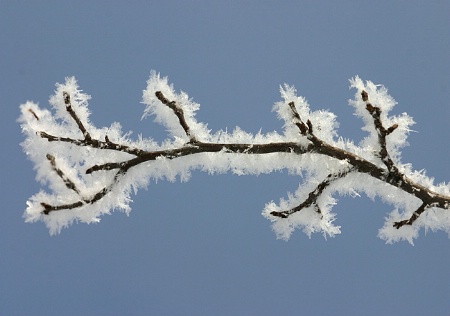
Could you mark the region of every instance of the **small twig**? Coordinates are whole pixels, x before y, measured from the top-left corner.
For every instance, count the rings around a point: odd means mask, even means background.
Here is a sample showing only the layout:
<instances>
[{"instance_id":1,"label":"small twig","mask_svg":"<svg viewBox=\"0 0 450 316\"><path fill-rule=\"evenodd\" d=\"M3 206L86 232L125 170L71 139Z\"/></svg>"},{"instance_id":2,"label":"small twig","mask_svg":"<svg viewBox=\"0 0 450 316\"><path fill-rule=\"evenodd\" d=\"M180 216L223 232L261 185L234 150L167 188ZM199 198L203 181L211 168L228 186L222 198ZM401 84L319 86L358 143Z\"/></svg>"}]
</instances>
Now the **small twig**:
<instances>
[{"instance_id":1,"label":"small twig","mask_svg":"<svg viewBox=\"0 0 450 316\"><path fill-rule=\"evenodd\" d=\"M98 149L106 149L124 152L130 154L137 156L141 155L146 152L141 149L124 145L118 144L111 142L105 135L105 141L95 140L97 139L81 140L64 137L60 137L48 134L48 133L42 131L37 133L39 136L46 139L50 142L54 142L55 141L71 143L78 146L87 146Z\"/></svg>"},{"instance_id":2,"label":"small twig","mask_svg":"<svg viewBox=\"0 0 450 316\"><path fill-rule=\"evenodd\" d=\"M81 207L84 203L81 201L77 201L77 202L69 204L60 205L56 206L48 204L44 202L41 202L40 205L44 207L44 209L41 213L45 215L47 215L52 212L55 211L63 210L68 209L73 209L79 207Z\"/></svg>"},{"instance_id":3,"label":"small twig","mask_svg":"<svg viewBox=\"0 0 450 316\"><path fill-rule=\"evenodd\" d=\"M72 181L66 176L62 170L58 168L56 164L55 157L49 154L47 154L46 157L49 161L52 167L52 168L63 181L67 188L74 191L79 195L80 195L80 191L79 190L73 181Z\"/></svg>"},{"instance_id":4,"label":"small twig","mask_svg":"<svg viewBox=\"0 0 450 316\"><path fill-rule=\"evenodd\" d=\"M179 106L177 105L175 101L170 101L165 97L161 91L157 91L156 90L155 95L161 102L169 107L174 113L178 118L180 124L189 138L191 143L192 142L196 142L196 139L194 135L192 135L190 128L185 119L183 109Z\"/></svg>"},{"instance_id":5,"label":"small twig","mask_svg":"<svg viewBox=\"0 0 450 316\"><path fill-rule=\"evenodd\" d=\"M393 125L387 129L383 126L381 119L381 108L374 106L369 102L369 98L367 92L363 90L361 93L362 99L366 104L366 109L371 115L374 120L374 125L377 131L378 135L378 141L380 145L380 149L379 154L381 160L385 164L389 171L399 175L399 171L392 160L388 152L386 144L386 137L390 134L396 129L398 128L398 124Z\"/></svg>"},{"instance_id":6,"label":"small twig","mask_svg":"<svg viewBox=\"0 0 450 316\"><path fill-rule=\"evenodd\" d=\"M374 106L369 102L369 98L367 92L363 90L361 93L362 100L366 103L366 110L370 113L374 120L374 124L378 134L378 141L380 145L380 149L379 154L380 158L387 168L389 172L386 178L386 182L393 184L394 183L404 183L405 186L410 186L409 180L405 179L405 176L398 169L395 165L388 152L386 144L386 137L398 128L398 124L394 124L386 129L381 120L381 108ZM398 229L405 225L412 225L423 212L428 208L430 204L428 201L433 198L428 193L420 189L416 189L416 194L413 194L422 201L422 205L413 213L409 219L396 222L392 225Z\"/></svg>"},{"instance_id":7,"label":"small twig","mask_svg":"<svg viewBox=\"0 0 450 316\"><path fill-rule=\"evenodd\" d=\"M299 115L297 109L296 111L295 103L292 101L288 104L291 110L294 120L294 124L299 128L300 132L303 136L307 136L308 133L311 132L308 128L309 124L308 127L302 120Z\"/></svg>"},{"instance_id":8,"label":"small twig","mask_svg":"<svg viewBox=\"0 0 450 316\"><path fill-rule=\"evenodd\" d=\"M57 211L77 208L82 206L86 204L92 204L103 198L106 194L110 192L119 180L121 176L125 175L129 168L120 168L117 172L113 180L109 185L104 187L99 191L90 199L83 199L79 201L73 203L58 205L51 205L43 202L39 203L44 207L42 214L48 215L50 212Z\"/></svg>"},{"instance_id":9,"label":"small twig","mask_svg":"<svg viewBox=\"0 0 450 316\"><path fill-rule=\"evenodd\" d=\"M423 202L421 206L413 213L409 219L400 221L393 224L394 227L398 229L403 226L406 225L412 225L419 217L429 206L427 203Z\"/></svg>"},{"instance_id":10,"label":"small twig","mask_svg":"<svg viewBox=\"0 0 450 316\"><path fill-rule=\"evenodd\" d=\"M39 118L37 114L30 108L28 110L35 118L35 119L39 121Z\"/></svg>"},{"instance_id":11,"label":"small twig","mask_svg":"<svg viewBox=\"0 0 450 316\"><path fill-rule=\"evenodd\" d=\"M73 109L71 104L71 100L70 95L68 92L64 91L63 94L64 102L66 106L66 109L73 119L74 119L78 126L84 137L87 141L91 140L91 137L89 133L86 129L78 116Z\"/></svg>"},{"instance_id":12,"label":"small twig","mask_svg":"<svg viewBox=\"0 0 450 316\"><path fill-rule=\"evenodd\" d=\"M310 192L307 199L299 205L289 210L285 211L274 211L270 213L271 215L282 218L286 218L293 214L302 210L314 204L316 212L322 215L320 208L317 202L317 199L322 193L332 182L344 177L353 170L350 169L336 174L329 174L314 190Z\"/></svg>"}]
</instances>

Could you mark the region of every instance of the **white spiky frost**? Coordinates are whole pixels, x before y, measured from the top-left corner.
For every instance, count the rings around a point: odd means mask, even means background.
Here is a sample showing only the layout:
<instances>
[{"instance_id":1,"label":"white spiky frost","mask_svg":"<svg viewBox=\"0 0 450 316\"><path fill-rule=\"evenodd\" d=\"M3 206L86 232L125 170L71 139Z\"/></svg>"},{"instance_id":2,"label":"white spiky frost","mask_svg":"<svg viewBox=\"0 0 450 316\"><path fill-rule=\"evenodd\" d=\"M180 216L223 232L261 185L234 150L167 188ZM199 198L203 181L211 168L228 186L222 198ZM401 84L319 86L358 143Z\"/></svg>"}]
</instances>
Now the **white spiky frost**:
<instances>
[{"instance_id":1,"label":"white spiky frost","mask_svg":"<svg viewBox=\"0 0 450 316\"><path fill-rule=\"evenodd\" d=\"M55 114L30 101L20 106L22 113L19 120L26 138L22 145L25 152L34 163L37 174L37 180L46 185L51 193L42 191L31 197L24 215L26 222L44 221L52 234L58 233L73 222L97 223L101 216L115 209L130 212L131 193L147 186L150 180L162 179L188 181L194 169L210 173L261 174L286 169L292 174L300 175L305 179L295 192L278 203L269 202L261 213L270 220L277 237L287 240L295 229L300 228L309 236L317 232L330 237L340 234L340 226L334 226L335 214L330 211L336 202L334 194L356 196L363 192L371 198L377 196L394 207L379 232L379 237L390 243L405 239L412 244L420 229L443 230L450 233L450 212L433 208L424 213L413 225L395 229L392 223L407 218L420 206L420 200L392 186L363 174L352 172L330 184L317 199L315 204L285 218L274 217L270 213L288 210L302 203L315 188L329 175L346 171L349 167L347 162L312 153L297 155L289 153L275 153L263 155L229 154L225 151L214 153L203 153L171 159L162 158L143 163L130 169L104 198L92 204L86 204L79 208L52 212L48 215L42 215L42 202L52 205L71 203L81 199L89 199L114 181L115 171L102 171L86 174L89 167L106 163L126 161L133 156L124 152L77 146L66 142L50 142L38 135L43 131L51 135L81 140L84 136L66 108L63 92L70 93L72 107L82 123L93 139L105 140L106 135L112 142L151 151L183 147L190 140L173 111L157 99L154 92L161 91L168 100L175 101L183 110L185 119L192 133L198 141L215 143L264 144L274 142L295 142L306 146L310 141L300 133L288 104L293 101L302 122L311 121L316 136L329 144L348 151L383 167L383 163L377 155L379 149L378 136L373 120L360 96L363 90L367 92L370 102L382 109L381 120L386 127L397 124L398 128L388 137L387 148L391 158L405 176L441 194L449 195L450 191L449 184L434 185L433 180L421 172L414 171L410 164L402 164L400 149L408 144L406 140L414 121L405 113L395 116L388 114L397 103L387 92L386 88L368 81L364 83L358 76L350 80L350 87L356 89L355 98L349 102L364 123L363 130L369 134L358 145L338 137L336 115L326 110L311 111L306 99L298 96L295 88L287 85L280 87L282 100L274 104L273 109L284 123L282 135L276 132L252 135L238 127L231 132L222 130L212 134L206 124L196 121L195 114L199 107L185 92L177 93L167 79L152 71L143 94L144 113L142 117L154 116L156 122L165 125L170 135L169 139L160 145L152 140L140 137L135 141L122 132L120 123L113 123L110 127L98 129L89 122L88 101L90 97L79 89L75 77L66 78L65 84L57 84L55 94L49 99ZM46 156L49 152L54 157L58 167L78 188L78 193L68 188L52 168Z\"/></svg>"}]
</instances>

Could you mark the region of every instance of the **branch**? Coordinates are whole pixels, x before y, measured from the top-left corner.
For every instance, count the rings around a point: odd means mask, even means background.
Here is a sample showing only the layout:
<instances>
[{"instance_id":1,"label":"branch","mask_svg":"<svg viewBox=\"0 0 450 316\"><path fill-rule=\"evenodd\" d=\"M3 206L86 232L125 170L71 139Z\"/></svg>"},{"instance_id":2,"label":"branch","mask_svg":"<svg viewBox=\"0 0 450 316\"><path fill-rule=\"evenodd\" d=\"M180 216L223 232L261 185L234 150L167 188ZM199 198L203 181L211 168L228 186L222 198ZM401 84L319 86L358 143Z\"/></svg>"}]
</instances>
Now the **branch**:
<instances>
[{"instance_id":1,"label":"branch","mask_svg":"<svg viewBox=\"0 0 450 316\"><path fill-rule=\"evenodd\" d=\"M119 181L119 178L127 172L121 169L116 173L113 181L107 186L106 186L96 193L93 197L89 198L83 198L77 202L59 205L51 205L47 203L43 202L40 203L43 208L42 214L47 215L54 211L68 210L80 207L86 204L92 204L98 201L104 197L110 192Z\"/></svg>"},{"instance_id":2,"label":"branch","mask_svg":"<svg viewBox=\"0 0 450 316\"><path fill-rule=\"evenodd\" d=\"M400 221L393 224L394 227L398 229L405 225L412 225L415 221L429 206L424 202L411 216L409 219Z\"/></svg>"},{"instance_id":3,"label":"branch","mask_svg":"<svg viewBox=\"0 0 450 316\"><path fill-rule=\"evenodd\" d=\"M37 132L40 137L47 139L50 142L64 142L73 144L77 146L85 146L94 148L99 149L105 149L118 151L127 153L133 155L138 156L144 152L142 149L136 148L111 142L107 136L105 136L105 141L94 139L88 139L90 140L84 139L82 140L64 137L55 136L47 133L43 131Z\"/></svg>"},{"instance_id":4,"label":"branch","mask_svg":"<svg viewBox=\"0 0 450 316\"><path fill-rule=\"evenodd\" d=\"M297 206L289 210L285 211L274 211L269 214L274 215L272 216L283 218L287 218L291 215L304 209L310 207L308 206L314 205L315 211L322 216L322 212L318 204L317 199L323 192L332 182L344 177L351 171L350 169L340 173L334 174L329 174L326 179L321 182L313 191L309 193L308 198L304 202Z\"/></svg>"},{"instance_id":5,"label":"branch","mask_svg":"<svg viewBox=\"0 0 450 316\"><path fill-rule=\"evenodd\" d=\"M177 105L175 101L170 101L165 97L161 91L157 91L156 90L155 95L161 102L169 107L174 113L178 118L180 124L184 130L186 134L190 139L191 142L196 142L195 136L191 134L191 131L185 119L183 109L179 106Z\"/></svg>"},{"instance_id":6,"label":"branch","mask_svg":"<svg viewBox=\"0 0 450 316\"><path fill-rule=\"evenodd\" d=\"M398 128L398 124L395 124L386 129L383 125L380 117L382 112L380 108L372 105L369 101L367 92L363 90L361 93L362 99L366 104L366 110L370 113L374 120L374 126L377 131L378 135L378 140L380 147L379 156L390 172L398 174L398 170L391 158L388 152L386 145L386 137Z\"/></svg>"},{"instance_id":7,"label":"branch","mask_svg":"<svg viewBox=\"0 0 450 316\"><path fill-rule=\"evenodd\" d=\"M73 119L74 119L83 135L87 141L91 140L91 137L89 133L84 126L78 116L75 112L72 107L70 95L68 92L64 91L63 94L64 102L66 106L66 109Z\"/></svg>"},{"instance_id":8,"label":"branch","mask_svg":"<svg viewBox=\"0 0 450 316\"><path fill-rule=\"evenodd\" d=\"M380 108L372 105L369 101L368 93L364 89L361 93L362 100L366 103L366 110L370 113L374 120L374 125L378 134L378 140L380 147L379 156L383 163L386 165L388 172L387 182L391 184L399 182L411 187L411 188L416 189L419 185L406 178L405 175L400 172L392 160L387 149L386 142L387 142L386 138L398 128L398 124L394 124L388 128L385 128L380 117L382 112ZM393 226L398 229L404 225L412 225L419 217L430 205L434 205L435 203L431 198L430 191L424 192L423 187L418 189L416 194L413 194L422 201L421 206L413 214L409 219L396 222L394 222ZM444 208L448 208L448 202L442 202L435 206Z\"/></svg>"},{"instance_id":9,"label":"branch","mask_svg":"<svg viewBox=\"0 0 450 316\"><path fill-rule=\"evenodd\" d=\"M55 157L50 154L47 154L46 157L49 161L51 165L52 168L63 181L67 188L74 191L79 195L80 195L80 191L79 190L76 186L74 182L69 179L63 172L63 171L56 166L56 164Z\"/></svg>"},{"instance_id":10,"label":"branch","mask_svg":"<svg viewBox=\"0 0 450 316\"><path fill-rule=\"evenodd\" d=\"M420 184L415 182L399 171L388 151L388 138L399 126L395 124L385 127L381 116L382 112L381 108L371 103L367 92L363 90L360 95L365 104L365 108L372 117L374 126L378 136L379 151L377 155L384 165L377 165L370 161L347 150L331 145L315 134L315 127L309 118L301 118L294 102L287 103L293 123L298 129L300 134L307 139L307 143L295 141L289 142L275 142L258 144L248 143L216 143L199 141L186 120L182 107L177 102L167 99L161 91L156 91L155 95L160 102L172 110L177 117L180 125L190 140L179 147L160 150L148 151L135 147L113 142L106 135L103 140L94 138L84 125L73 107L70 94L66 90L62 92L64 103L67 111L75 122L83 136L83 139L52 135L44 131L38 131L37 135L49 142L69 143L75 146L93 148L97 150L110 150L129 154L132 156L119 162L113 161L87 166L86 174L93 175L100 171L115 173L111 182L101 188L93 196L85 197L76 185L58 166L55 156L48 152L46 157L52 169L68 189L75 192L79 196L79 200L59 205L54 205L44 202L39 203L43 207L42 214L48 215L53 212L63 210L69 210L98 202L110 193L121 181L131 168L161 158L172 160L187 156L205 153L221 153L229 155L235 154L262 155L274 153L286 153L292 155L302 155L306 154L327 156L336 162L345 162L345 169L331 172L308 195L300 204L288 210L273 211L269 214L275 217L284 219L306 208L313 206L316 211L322 218L323 214L318 202L319 197L336 181L354 172L365 174L395 187L419 199L422 203L409 219L396 222L392 225L398 229L405 225L411 225L427 210L432 207L446 209L450 208L450 196L439 194ZM39 121L39 117L33 110L27 109L35 119Z\"/></svg>"}]
</instances>

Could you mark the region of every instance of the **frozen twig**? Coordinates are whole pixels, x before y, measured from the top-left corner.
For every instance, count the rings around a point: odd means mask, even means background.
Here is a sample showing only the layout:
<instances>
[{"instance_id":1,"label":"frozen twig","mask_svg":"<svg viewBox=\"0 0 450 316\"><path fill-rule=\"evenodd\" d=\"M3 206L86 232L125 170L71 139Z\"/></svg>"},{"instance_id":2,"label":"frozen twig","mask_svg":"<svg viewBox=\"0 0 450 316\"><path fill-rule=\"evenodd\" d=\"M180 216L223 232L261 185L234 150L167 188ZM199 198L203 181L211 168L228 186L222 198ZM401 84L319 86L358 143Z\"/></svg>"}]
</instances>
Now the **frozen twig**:
<instances>
[{"instance_id":1,"label":"frozen twig","mask_svg":"<svg viewBox=\"0 0 450 316\"><path fill-rule=\"evenodd\" d=\"M398 170L391 158L388 152L386 145L386 137L398 128L398 124L395 124L386 129L383 125L381 118L381 110L378 106L373 106L369 101L367 92L363 90L361 93L362 100L366 103L366 108L373 118L374 122L375 129L377 130L378 136L378 140L380 147L379 156L382 161L386 166L388 168L389 172L393 173L398 174Z\"/></svg>"},{"instance_id":2,"label":"frozen twig","mask_svg":"<svg viewBox=\"0 0 450 316\"><path fill-rule=\"evenodd\" d=\"M334 174L329 174L314 190L310 192L307 199L299 205L295 207L285 211L274 211L269 214L274 215L272 216L283 218L287 218L291 215L313 205L314 205L315 210L318 214L322 216L322 212L317 202L317 200L326 188L334 181L341 178L345 177L351 170L347 170L340 173Z\"/></svg>"},{"instance_id":3,"label":"frozen twig","mask_svg":"<svg viewBox=\"0 0 450 316\"><path fill-rule=\"evenodd\" d=\"M174 113L178 118L180 124L184 130L186 134L190 139L191 142L196 142L195 136L191 134L191 130L185 119L183 109L177 105L175 101L170 101L165 97L161 91L157 91L156 90L155 95L161 102L169 107Z\"/></svg>"}]
</instances>

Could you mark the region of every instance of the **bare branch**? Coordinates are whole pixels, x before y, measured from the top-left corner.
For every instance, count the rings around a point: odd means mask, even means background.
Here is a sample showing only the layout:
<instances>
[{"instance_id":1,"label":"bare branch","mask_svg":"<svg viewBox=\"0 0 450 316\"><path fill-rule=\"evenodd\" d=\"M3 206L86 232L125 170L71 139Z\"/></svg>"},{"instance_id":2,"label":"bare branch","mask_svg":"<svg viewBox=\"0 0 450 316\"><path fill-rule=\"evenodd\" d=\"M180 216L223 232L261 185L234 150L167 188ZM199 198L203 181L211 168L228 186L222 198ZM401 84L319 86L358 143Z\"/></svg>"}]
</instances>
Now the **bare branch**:
<instances>
[{"instance_id":1,"label":"bare branch","mask_svg":"<svg viewBox=\"0 0 450 316\"><path fill-rule=\"evenodd\" d=\"M42 131L37 133L39 136L46 139L50 142L56 142L54 141L71 143L78 146L86 146L98 149L105 149L118 151L126 153L133 155L138 156L146 151L136 148L111 142L107 137L105 137L106 141L97 140L92 138L88 140L81 140L70 138L51 135Z\"/></svg>"},{"instance_id":2,"label":"bare branch","mask_svg":"<svg viewBox=\"0 0 450 316\"><path fill-rule=\"evenodd\" d=\"M51 205L45 202L40 203L43 209L41 213L47 215L55 211L75 209L99 201L114 189L132 167L161 158L173 160L183 157L203 153L213 153L259 155L275 153L287 153L293 155L323 155L329 157L334 161L346 162L346 169L339 172L332 172L310 192L303 202L289 210L270 212L273 217L286 218L304 209L312 206L319 215L323 215L318 203L318 199L331 184L353 172L365 174L395 187L419 199L423 203L408 219L396 222L392 225L398 229L405 225L412 225L428 208L435 207L445 209L450 209L450 197L436 193L420 184L413 181L399 171L388 151L388 137L399 127L397 123L389 127L385 127L382 120L382 112L381 108L371 103L367 92L363 90L360 94L366 109L373 119L373 123L378 136L379 151L377 155L384 165L377 165L370 161L349 151L334 146L326 142L314 134L315 127L310 119L301 118L293 102L287 103L292 115L292 123L296 125L300 134L308 140L306 145L302 142L276 142L259 144L245 143L216 143L202 142L197 140L186 120L182 107L174 101L167 99L160 90L154 93L159 101L170 108L177 117L180 124L190 141L177 148L149 151L134 147L120 144L111 141L107 135L102 140L93 138L82 122L79 116L73 108L70 94L64 90L62 94L67 111L76 123L84 138L80 139L52 135L44 131L38 131L38 135L49 142L58 142L71 144L75 146L85 146L100 150L110 150L126 153L132 156L121 161L113 161L87 166L86 174L94 175L97 171L113 172L114 178L109 184L101 188L91 197L84 197L76 185L58 166L55 156L49 153L45 155L53 170L63 182L68 189L74 191L79 196L79 200L60 205ZM38 116L32 109L27 110L39 121Z\"/></svg>"},{"instance_id":3,"label":"bare branch","mask_svg":"<svg viewBox=\"0 0 450 316\"><path fill-rule=\"evenodd\" d=\"M83 135L85 138L85 140L91 140L91 137L89 133L86 129L76 113L75 112L72 107L71 102L70 94L64 90L63 94L64 102L66 106L66 109L73 119L74 119Z\"/></svg>"},{"instance_id":4,"label":"bare branch","mask_svg":"<svg viewBox=\"0 0 450 316\"><path fill-rule=\"evenodd\" d=\"M155 95L161 102L169 107L174 113L178 118L180 124L184 130L186 134L190 139L191 142L196 142L196 140L195 136L191 134L191 132L190 128L185 119L183 109L179 106L177 105L175 101L170 101L165 97L161 91L157 91L156 90Z\"/></svg>"},{"instance_id":5,"label":"bare branch","mask_svg":"<svg viewBox=\"0 0 450 316\"><path fill-rule=\"evenodd\" d=\"M299 205L289 210L285 211L274 211L270 213L271 215L282 218L287 218L291 215L304 209L312 205L314 205L316 212L321 215L322 213L318 204L317 199L330 184L338 179L345 177L351 171L350 169L340 173L334 174L329 174L326 179L325 179L311 192L309 194L307 199Z\"/></svg>"},{"instance_id":6,"label":"bare branch","mask_svg":"<svg viewBox=\"0 0 450 316\"><path fill-rule=\"evenodd\" d=\"M112 190L119 180L121 176L125 174L128 169L120 169L116 174L113 180L109 185L104 187L100 190L91 198L83 198L80 200L73 203L58 205L52 205L42 202L41 205L45 208L41 213L47 215L54 211L57 211L77 208L82 206L86 204L92 204L98 201L104 197L108 193Z\"/></svg>"},{"instance_id":7,"label":"bare branch","mask_svg":"<svg viewBox=\"0 0 450 316\"><path fill-rule=\"evenodd\" d=\"M366 102L366 110L370 113L374 120L374 125L377 131L378 135L378 140L380 147L379 155L382 161L386 166L390 172L394 173L399 176L399 171L390 157L386 145L386 137L399 127L396 123L387 129L383 125L381 118L381 112L382 112L380 108L372 105L369 101L368 95L366 91L362 91L361 94L363 101Z\"/></svg>"},{"instance_id":8,"label":"bare branch","mask_svg":"<svg viewBox=\"0 0 450 316\"><path fill-rule=\"evenodd\" d=\"M418 218L429 206L424 202L411 216L409 219L400 221L393 224L394 227L398 229L405 225L412 225Z\"/></svg>"},{"instance_id":9,"label":"bare branch","mask_svg":"<svg viewBox=\"0 0 450 316\"><path fill-rule=\"evenodd\" d=\"M387 142L386 137L398 128L398 124L394 124L386 129L381 120L381 109L369 103L369 98L366 91L362 91L361 94L363 101L366 102L366 108L373 118L374 120L374 125L378 133L378 141L380 145L379 157L389 170L385 181L391 184L400 183L399 187L420 199L422 203L418 210L414 212L412 216L408 219L393 223L394 227L398 229L404 225L412 225L419 216L431 205L437 205L442 208L448 209L448 198L441 195L439 195L439 203L434 198L434 193L420 185L413 182L400 172L390 157L386 146Z\"/></svg>"},{"instance_id":10,"label":"bare branch","mask_svg":"<svg viewBox=\"0 0 450 316\"><path fill-rule=\"evenodd\" d=\"M37 114L30 108L28 110L35 118L35 119L39 121L40 120Z\"/></svg>"},{"instance_id":11,"label":"bare branch","mask_svg":"<svg viewBox=\"0 0 450 316\"><path fill-rule=\"evenodd\" d=\"M292 113L294 120L294 124L299 128L300 132L303 136L307 136L307 134L311 131L309 131L307 126L302 120L299 115L297 109L296 111L295 103L293 102L291 102L288 104L292 112Z\"/></svg>"},{"instance_id":12,"label":"bare branch","mask_svg":"<svg viewBox=\"0 0 450 316\"><path fill-rule=\"evenodd\" d=\"M47 154L46 156L48 160L49 160L52 167L52 168L63 181L67 188L74 191L79 195L80 195L80 191L79 190L76 186L75 183L68 178L61 169L59 169L56 165L55 157L50 154Z\"/></svg>"}]
</instances>

